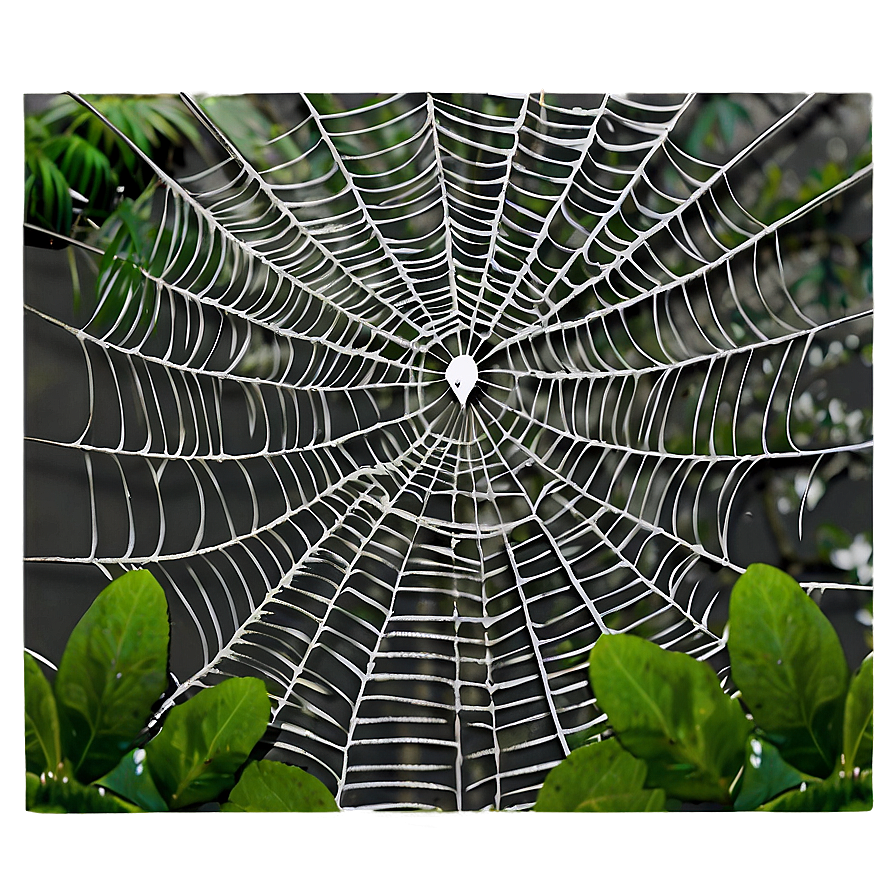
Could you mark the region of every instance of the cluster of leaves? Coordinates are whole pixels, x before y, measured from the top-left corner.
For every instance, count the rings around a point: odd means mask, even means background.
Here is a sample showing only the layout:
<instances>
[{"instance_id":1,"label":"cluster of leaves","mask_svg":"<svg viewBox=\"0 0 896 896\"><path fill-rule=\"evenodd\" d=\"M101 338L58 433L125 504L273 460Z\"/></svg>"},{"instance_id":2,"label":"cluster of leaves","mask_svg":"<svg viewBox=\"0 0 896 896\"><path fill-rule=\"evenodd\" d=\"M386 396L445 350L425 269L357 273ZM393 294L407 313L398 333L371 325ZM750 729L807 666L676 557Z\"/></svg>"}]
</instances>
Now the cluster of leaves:
<instances>
[{"instance_id":1,"label":"cluster of leaves","mask_svg":"<svg viewBox=\"0 0 896 896\"><path fill-rule=\"evenodd\" d=\"M97 326L116 324L122 333L151 324L154 295L144 272L158 277L164 267L172 232L159 231L151 211L157 182L149 166L130 144L163 166L181 163L183 151L188 145L203 153L201 138L195 121L182 102L174 96L87 96L88 101L118 130L113 130L91 111L68 96L55 97L45 111L25 118L25 223L101 247L96 273L96 300L89 309ZM248 97L224 97L204 99L203 107L257 159L273 166L284 161L267 143L280 132L265 108ZM81 305L80 275L72 246L67 247L76 311ZM63 242L38 231L25 229L28 244L58 248ZM278 152L301 152L289 145L278 146Z\"/></svg>"},{"instance_id":2,"label":"cluster of leaves","mask_svg":"<svg viewBox=\"0 0 896 896\"><path fill-rule=\"evenodd\" d=\"M25 653L26 808L39 813L169 811L201 806L230 811L336 811L338 807L326 786L302 769L267 760L251 760L249 756L269 725L271 706L264 683L258 678L230 678L171 709L160 728L147 728L147 722L166 684L169 640L168 610L163 590L147 570L134 570L113 581L96 599L71 633L52 686L31 656Z\"/></svg>"},{"instance_id":3,"label":"cluster of leaves","mask_svg":"<svg viewBox=\"0 0 896 896\"><path fill-rule=\"evenodd\" d=\"M149 214L156 182L148 166L127 141L154 159L181 153L188 144L198 148L201 140L195 124L179 100L172 96L94 96L88 99L96 109L119 129L124 138L104 124L93 112L66 95L54 98L46 110L25 118L25 224L104 246L98 269L97 301L99 324L121 319L121 326L132 327L136 314L148 314L150 305L142 300L145 284L137 268L147 266L147 257L156 237ZM36 246L61 248L63 241L26 227L26 241ZM76 311L80 304L80 279L73 249L68 247ZM121 314L128 307L132 314Z\"/></svg>"},{"instance_id":4,"label":"cluster of leaves","mask_svg":"<svg viewBox=\"0 0 896 896\"><path fill-rule=\"evenodd\" d=\"M684 803L712 803L737 810L807 811L866 810L872 806L873 659L870 653L852 679L837 635L825 616L793 579L773 567L757 564L750 566L734 587L730 608L729 648L732 678L740 691L732 697L725 693L709 665L624 633L600 637L590 657L591 682L597 702L606 712L616 736L576 749L548 775L535 804L536 811L659 811L678 808Z\"/></svg>"},{"instance_id":5,"label":"cluster of leaves","mask_svg":"<svg viewBox=\"0 0 896 896\"><path fill-rule=\"evenodd\" d=\"M46 111L25 118L25 221L67 236L79 217L100 224L112 214L119 198L139 196L151 182L149 171L129 145L100 121L94 114L67 96L55 98ZM164 96L104 96L90 99L98 110L147 155L156 156L199 142L198 130L178 100Z\"/></svg>"}]
</instances>

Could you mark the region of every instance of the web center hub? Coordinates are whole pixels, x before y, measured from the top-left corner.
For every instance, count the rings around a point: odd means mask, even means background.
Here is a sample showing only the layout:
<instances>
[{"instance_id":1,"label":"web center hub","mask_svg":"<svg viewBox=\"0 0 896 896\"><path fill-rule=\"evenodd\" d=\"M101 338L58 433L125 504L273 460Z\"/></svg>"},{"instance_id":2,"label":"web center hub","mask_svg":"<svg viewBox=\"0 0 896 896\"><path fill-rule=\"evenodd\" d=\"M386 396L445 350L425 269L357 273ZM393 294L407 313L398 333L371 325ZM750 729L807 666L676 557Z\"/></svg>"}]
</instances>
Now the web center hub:
<instances>
[{"instance_id":1,"label":"web center hub","mask_svg":"<svg viewBox=\"0 0 896 896\"><path fill-rule=\"evenodd\" d=\"M446 380L462 406L465 406L468 398L479 378L477 365L473 357L467 354L455 356L449 364L445 372Z\"/></svg>"}]
</instances>

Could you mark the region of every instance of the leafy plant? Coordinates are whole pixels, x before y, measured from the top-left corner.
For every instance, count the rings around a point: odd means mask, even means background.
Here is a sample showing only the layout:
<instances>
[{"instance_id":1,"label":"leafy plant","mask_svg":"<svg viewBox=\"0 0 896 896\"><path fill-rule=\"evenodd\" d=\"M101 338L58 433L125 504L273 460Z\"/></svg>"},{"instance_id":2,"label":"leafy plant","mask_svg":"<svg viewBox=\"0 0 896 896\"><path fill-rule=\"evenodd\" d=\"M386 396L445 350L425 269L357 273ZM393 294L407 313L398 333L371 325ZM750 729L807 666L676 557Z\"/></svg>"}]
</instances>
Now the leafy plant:
<instances>
[{"instance_id":1,"label":"leafy plant","mask_svg":"<svg viewBox=\"0 0 896 896\"><path fill-rule=\"evenodd\" d=\"M35 812L128 812L176 810L217 800L225 811L337 811L337 806L325 786L303 770L274 761L246 761L267 727L271 709L265 685L259 678L229 678L171 709L155 737L144 727L165 686L169 635L167 606L163 590L147 570L134 570L113 581L97 598L79 622L68 641L52 687L32 657L25 653L26 807Z\"/></svg>"},{"instance_id":2,"label":"leafy plant","mask_svg":"<svg viewBox=\"0 0 896 896\"><path fill-rule=\"evenodd\" d=\"M738 810L806 811L870 809L873 717L872 693L873 659L870 653L851 680L836 632L817 606L788 575L772 567L754 563L737 581L731 597L729 647L732 677L740 690L734 697L726 695L709 667L686 655L670 652L644 639L623 634L601 636L590 654L590 676L595 698L606 712L616 736L576 749L548 775L534 807L538 811L644 811L675 807L677 801L711 802Z\"/></svg>"},{"instance_id":3,"label":"leafy plant","mask_svg":"<svg viewBox=\"0 0 896 896\"><path fill-rule=\"evenodd\" d=\"M112 212L120 195L135 197L144 191L154 178L152 172L128 144L128 139L144 154L159 157L190 144L199 145L199 132L177 98L165 96L107 96L91 98L94 106L119 128L117 132L109 129L97 118L68 96L59 96L42 112L25 118L25 157L26 169L25 202L26 221L67 236L79 215L100 225Z\"/></svg>"},{"instance_id":4,"label":"leafy plant","mask_svg":"<svg viewBox=\"0 0 896 896\"><path fill-rule=\"evenodd\" d=\"M751 123L750 114L742 105L729 97L722 95L713 95L705 104L696 119L686 144L689 153L698 157L704 148L714 149L731 144L738 122Z\"/></svg>"}]
</instances>

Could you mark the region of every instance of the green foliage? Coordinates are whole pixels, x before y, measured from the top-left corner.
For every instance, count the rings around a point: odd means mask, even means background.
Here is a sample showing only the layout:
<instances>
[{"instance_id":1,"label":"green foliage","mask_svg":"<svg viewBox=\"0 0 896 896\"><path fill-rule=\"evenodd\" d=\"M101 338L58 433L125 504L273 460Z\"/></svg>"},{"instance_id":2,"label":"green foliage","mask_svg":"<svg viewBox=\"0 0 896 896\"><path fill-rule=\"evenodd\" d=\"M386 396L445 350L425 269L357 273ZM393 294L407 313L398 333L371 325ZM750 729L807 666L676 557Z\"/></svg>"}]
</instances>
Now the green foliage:
<instances>
[{"instance_id":1,"label":"green foliage","mask_svg":"<svg viewBox=\"0 0 896 896\"><path fill-rule=\"evenodd\" d=\"M126 196L137 196L151 183L151 173L129 145L90 111L68 96L60 96L42 113L26 117L25 128L26 195L25 220L64 235L70 234L78 215L100 224L113 212L119 188ZM188 144L199 145L199 132L180 100L169 96L103 96L88 98L95 108L147 155L156 156ZM76 215L74 199L78 204Z\"/></svg>"},{"instance_id":2,"label":"green foliage","mask_svg":"<svg viewBox=\"0 0 896 896\"><path fill-rule=\"evenodd\" d=\"M140 812L140 808L100 788L80 783L72 775L71 767L64 762L55 772L45 772L38 778L31 774L26 784L26 807L31 811L46 813L113 813Z\"/></svg>"},{"instance_id":3,"label":"green foliage","mask_svg":"<svg viewBox=\"0 0 896 896\"><path fill-rule=\"evenodd\" d=\"M75 776L86 784L114 768L136 739L165 687L169 636L167 606L162 589L148 571L138 569L114 581L104 589L78 623L68 640L55 681L55 697L60 716L64 754L71 759Z\"/></svg>"},{"instance_id":4,"label":"green foliage","mask_svg":"<svg viewBox=\"0 0 896 896\"><path fill-rule=\"evenodd\" d=\"M215 800L224 801L233 787L228 811L332 811L338 808L324 785L300 769L273 762L250 763L234 789L236 779L266 729L270 716L270 703L264 683L258 678L229 678L170 710L155 737L146 743L146 725L155 704L162 697L167 677L169 630L167 605L163 590L148 571L136 570L121 576L104 589L78 623L68 641L52 688L32 657L25 655L26 808L39 812L129 812L173 810Z\"/></svg>"},{"instance_id":5,"label":"green foliage","mask_svg":"<svg viewBox=\"0 0 896 896\"><path fill-rule=\"evenodd\" d=\"M810 812L833 811L866 811L872 809L872 770L866 770L857 775L850 776L844 772L804 788L789 791L762 807L763 811L805 811Z\"/></svg>"},{"instance_id":6,"label":"green foliage","mask_svg":"<svg viewBox=\"0 0 896 896\"><path fill-rule=\"evenodd\" d=\"M751 726L740 706L724 694L711 667L683 654L669 652L650 642L629 634L599 638L591 655L591 683L598 703L607 713L622 745L633 755L646 762L648 770L647 786L663 788L670 797L685 800L728 802L730 786L742 764L742 745Z\"/></svg>"},{"instance_id":7,"label":"green foliage","mask_svg":"<svg viewBox=\"0 0 896 896\"><path fill-rule=\"evenodd\" d=\"M786 761L811 775L823 777L831 772L840 754L844 703L849 682L848 666L835 630L816 605L789 576L777 569L759 564L750 567L734 586L729 609L730 634L728 643L732 675L757 724L777 747Z\"/></svg>"},{"instance_id":8,"label":"green foliage","mask_svg":"<svg viewBox=\"0 0 896 896\"><path fill-rule=\"evenodd\" d=\"M322 782L301 769L267 760L249 763L245 769L238 784L232 790L228 801L222 807L222 811L259 812L307 811L338 811L338 807L332 795Z\"/></svg>"},{"instance_id":9,"label":"green foliage","mask_svg":"<svg viewBox=\"0 0 896 896\"><path fill-rule=\"evenodd\" d=\"M149 811L167 811L168 805L159 792L146 763L146 749L136 748L128 753L113 770L96 782L97 786L109 789L142 809Z\"/></svg>"},{"instance_id":10,"label":"green foliage","mask_svg":"<svg viewBox=\"0 0 896 896\"><path fill-rule=\"evenodd\" d=\"M158 236L159 245L164 247L170 243L171 235L167 230L160 235L151 220L152 199L155 185L151 184L136 200L124 199L103 226L99 235L105 247L98 269L96 323L100 325L109 325L116 322L121 332L141 332L151 325L154 297L152 283L146 280L141 270L158 275L164 262L165 253L161 252L153 263L150 257Z\"/></svg>"},{"instance_id":11,"label":"green foliage","mask_svg":"<svg viewBox=\"0 0 896 896\"><path fill-rule=\"evenodd\" d=\"M24 660L25 686L25 728L26 768L28 772L37 774L48 769L55 769L62 761L59 720L56 705L51 686L42 673L33 657L25 653Z\"/></svg>"},{"instance_id":12,"label":"green foliage","mask_svg":"<svg viewBox=\"0 0 896 896\"><path fill-rule=\"evenodd\" d=\"M148 155L163 146L165 141L175 144L186 142L198 144L199 136L194 123L179 100L173 96L123 95L87 96L89 102L130 140ZM79 133L113 159L126 151L126 145L89 110L69 96L58 96L42 116L42 123L48 127L64 129L64 134Z\"/></svg>"},{"instance_id":13,"label":"green foliage","mask_svg":"<svg viewBox=\"0 0 896 896\"><path fill-rule=\"evenodd\" d=\"M755 563L736 582L731 598L729 646L733 680L740 690L733 698L725 694L709 666L683 654L670 652L640 638L622 634L601 636L590 654L591 683L598 704L605 710L616 739L574 749L547 777L534 807L540 811L648 811L689 801L708 801L738 810L801 811L867 810L872 806L871 773L873 725L873 656L868 656L850 683L846 662L836 634L817 606L789 576L771 567Z\"/></svg>"},{"instance_id":14,"label":"green foliage","mask_svg":"<svg viewBox=\"0 0 896 896\"><path fill-rule=\"evenodd\" d=\"M649 768L646 763L626 752L617 740L605 740L573 751L564 762L552 769L539 793L534 810L546 812L563 811L661 811L665 805L665 795L661 789L643 789Z\"/></svg>"},{"instance_id":15,"label":"green foliage","mask_svg":"<svg viewBox=\"0 0 896 896\"><path fill-rule=\"evenodd\" d=\"M803 778L798 771L784 761L774 745L760 737L751 734L748 738L743 766L743 775L740 785L739 792L734 804L735 810L750 810L755 809L776 795L803 784Z\"/></svg>"},{"instance_id":16,"label":"green foliage","mask_svg":"<svg viewBox=\"0 0 896 896\"><path fill-rule=\"evenodd\" d=\"M302 152L290 138L281 136L282 128L256 103L246 96L220 96L203 98L199 103L202 109L228 137L246 157L265 166L273 166L295 159ZM269 141L281 135L276 144L271 145Z\"/></svg>"},{"instance_id":17,"label":"green foliage","mask_svg":"<svg viewBox=\"0 0 896 896\"><path fill-rule=\"evenodd\" d=\"M68 233L71 229L73 217L73 198L64 175L53 161L38 147L26 147L25 215L27 221L60 233Z\"/></svg>"},{"instance_id":18,"label":"green foliage","mask_svg":"<svg viewBox=\"0 0 896 896\"><path fill-rule=\"evenodd\" d=\"M57 96L45 111L25 118L25 222L77 240L67 248L75 309L81 311L81 281L74 249L78 243L102 249L98 267L90 255L82 256L96 272L96 300L88 310L94 325L113 328L107 336L145 335L154 324L156 296L154 284L146 275L159 276L165 267L172 238L171 229L159 229L152 214L153 197L159 182L146 158L162 166L181 163L182 151L189 145L204 153L199 128L184 102L173 96L105 96L84 97L110 124L70 96ZM282 164L304 153L271 117L264 104L247 96L207 98L201 103L210 117L232 134L237 145L260 168L274 168L272 177L288 182L298 174ZM226 279L231 273L218 246L211 248L206 273ZM41 246L61 246L64 242L26 228L26 242ZM180 250L187 258L198 237L192 229ZM309 173L311 178L326 174L323 169Z\"/></svg>"},{"instance_id":19,"label":"green foliage","mask_svg":"<svg viewBox=\"0 0 896 896\"><path fill-rule=\"evenodd\" d=\"M117 180L108 157L86 140L76 134L52 136L41 147L42 153L54 164L68 186L83 196L87 202L82 211L85 216L102 215L105 209L111 205L114 197Z\"/></svg>"},{"instance_id":20,"label":"green foliage","mask_svg":"<svg viewBox=\"0 0 896 896\"><path fill-rule=\"evenodd\" d=\"M701 110L690 133L685 148L691 155L699 157L704 148L717 149L731 144L738 121L751 124L750 115L742 105L724 95L714 95L706 103Z\"/></svg>"},{"instance_id":21,"label":"green foliage","mask_svg":"<svg viewBox=\"0 0 896 896\"><path fill-rule=\"evenodd\" d=\"M147 765L161 794L171 808L209 801L233 786L235 773L248 757L252 749L265 732L270 715L270 706L264 682L256 678L230 678L199 694L187 702L173 708L166 719L161 733L146 746Z\"/></svg>"},{"instance_id":22,"label":"green foliage","mask_svg":"<svg viewBox=\"0 0 896 896\"><path fill-rule=\"evenodd\" d=\"M873 668L873 655L869 654L863 662L852 681L846 699L844 716L843 767L847 770L870 767L872 762L873 720L873 697L872 690Z\"/></svg>"}]
</instances>

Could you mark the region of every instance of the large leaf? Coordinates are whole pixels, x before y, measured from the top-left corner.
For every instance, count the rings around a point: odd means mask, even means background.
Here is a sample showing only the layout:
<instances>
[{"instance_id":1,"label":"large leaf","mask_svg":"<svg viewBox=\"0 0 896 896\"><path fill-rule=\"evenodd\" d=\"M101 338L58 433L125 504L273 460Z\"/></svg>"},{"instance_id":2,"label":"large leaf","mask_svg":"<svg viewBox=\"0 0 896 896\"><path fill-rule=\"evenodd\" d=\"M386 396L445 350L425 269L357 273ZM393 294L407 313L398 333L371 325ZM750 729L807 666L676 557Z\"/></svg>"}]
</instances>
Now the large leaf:
<instances>
[{"instance_id":1,"label":"large leaf","mask_svg":"<svg viewBox=\"0 0 896 896\"><path fill-rule=\"evenodd\" d=\"M798 771L784 762L775 746L754 735L749 735L747 742L743 775L740 788L734 803L735 810L753 810L787 790L797 787L803 783L803 778Z\"/></svg>"},{"instance_id":2,"label":"large leaf","mask_svg":"<svg viewBox=\"0 0 896 896\"><path fill-rule=\"evenodd\" d=\"M168 807L165 801L159 793L146 762L146 751L142 748L138 748L125 755L114 769L94 783L115 793L147 811L167 811Z\"/></svg>"},{"instance_id":3,"label":"large leaf","mask_svg":"<svg viewBox=\"0 0 896 896\"><path fill-rule=\"evenodd\" d=\"M62 760L59 724L56 705L51 686L33 658L26 653L24 657L25 697L25 727L26 771L38 774L47 770L55 771Z\"/></svg>"},{"instance_id":4,"label":"large leaf","mask_svg":"<svg viewBox=\"0 0 896 896\"><path fill-rule=\"evenodd\" d=\"M172 809L214 799L233 785L235 773L248 757L249 753L264 733L270 716L270 704L263 681L255 678L231 678L201 692L185 703L174 707L165 718L161 732L146 747L146 762L160 793Z\"/></svg>"},{"instance_id":5,"label":"large leaf","mask_svg":"<svg viewBox=\"0 0 896 896\"><path fill-rule=\"evenodd\" d=\"M871 766L873 741L873 655L869 655L863 662L852 681L846 699L844 718L844 741L843 746L844 768L849 771L856 767L867 768Z\"/></svg>"},{"instance_id":6,"label":"large leaf","mask_svg":"<svg viewBox=\"0 0 896 896\"><path fill-rule=\"evenodd\" d=\"M598 703L605 711L623 746L648 764L647 786L664 788L668 796L685 800L730 802L729 788L743 761L742 745L751 726L737 702L726 695L710 667L686 655L667 651L648 641L630 635L605 635L598 640L591 654L591 682Z\"/></svg>"},{"instance_id":7,"label":"large leaf","mask_svg":"<svg viewBox=\"0 0 896 896\"><path fill-rule=\"evenodd\" d=\"M72 762L75 774L81 781L92 781L112 769L129 749L147 721L153 704L162 694L166 681L169 630L166 601L162 589L148 571L138 570L124 574L104 589L75 627L65 648L55 681L55 691L62 727L64 752Z\"/></svg>"},{"instance_id":8,"label":"large leaf","mask_svg":"<svg viewBox=\"0 0 896 896\"><path fill-rule=\"evenodd\" d=\"M736 582L731 598L729 647L732 676L757 724L777 746L786 761L807 774L823 778L832 770L841 750L843 710L848 684L848 667L836 633L821 611L792 578L770 566L754 564Z\"/></svg>"},{"instance_id":9,"label":"large leaf","mask_svg":"<svg viewBox=\"0 0 896 896\"><path fill-rule=\"evenodd\" d=\"M333 796L323 783L302 769L274 761L263 760L250 763L242 773L227 802L222 807L222 811L265 812L310 812L339 811Z\"/></svg>"},{"instance_id":10,"label":"large leaf","mask_svg":"<svg viewBox=\"0 0 896 896\"><path fill-rule=\"evenodd\" d=\"M648 811L662 811L665 805L665 795L661 789L645 790L644 785L647 774L647 765L627 752L616 740L608 740L585 746L572 752L549 773L538 795L534 810L545 812L578 811L613 812Z\"/></svg>"}]
</instances>

